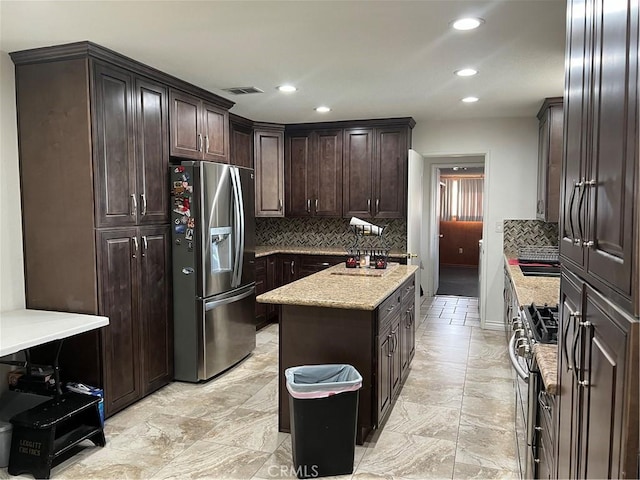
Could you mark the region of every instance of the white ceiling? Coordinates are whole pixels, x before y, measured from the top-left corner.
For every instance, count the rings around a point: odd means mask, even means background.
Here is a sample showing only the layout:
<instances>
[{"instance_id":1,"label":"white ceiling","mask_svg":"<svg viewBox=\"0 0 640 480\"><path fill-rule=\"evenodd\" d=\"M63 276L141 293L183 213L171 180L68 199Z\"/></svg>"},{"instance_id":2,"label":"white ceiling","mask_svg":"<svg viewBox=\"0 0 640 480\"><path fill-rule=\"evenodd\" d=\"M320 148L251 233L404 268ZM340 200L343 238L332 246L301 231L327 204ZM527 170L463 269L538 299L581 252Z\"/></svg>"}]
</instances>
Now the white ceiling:
<instances>
[{"instance_id":1,"label":"white ceiling","mask_svg":"<svg viewBox=\"0 0 640 480\"><path fill-rule=\"evenodd\" d=\"M254 120L287 123L412 116L418 121L488 117L534 117L545 97L562 96L563 84L566 4L564 0L424 1L46 1L41 2L0 0L0 50L6 52L84 40L89 40L237 102L231 111ZM479 16L486 21L478 30L465 32L452 31L448 22L462 16ZM256 86L266 93L236 96L220 89L238 86ZM481 72L473 78L454 77L453 71L470 65ZM284 83L294 83L300 91L285 96L274 88ZM329 114L317 114L313 108L323 103L333 108ZM461 104L460 98L470 95L481 97L476 104Z\"/></svg>"}]
</instances>

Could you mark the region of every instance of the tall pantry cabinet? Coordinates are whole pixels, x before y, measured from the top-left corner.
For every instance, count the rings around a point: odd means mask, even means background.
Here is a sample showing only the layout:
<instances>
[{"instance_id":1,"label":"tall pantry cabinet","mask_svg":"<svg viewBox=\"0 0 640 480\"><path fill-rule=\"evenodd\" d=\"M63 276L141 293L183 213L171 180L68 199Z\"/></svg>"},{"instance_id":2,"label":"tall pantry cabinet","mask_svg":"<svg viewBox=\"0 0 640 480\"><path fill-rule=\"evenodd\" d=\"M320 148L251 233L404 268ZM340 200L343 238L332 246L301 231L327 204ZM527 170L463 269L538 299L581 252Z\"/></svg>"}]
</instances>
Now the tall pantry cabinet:
<instances>
[{"instance_id":1,"label":"tall pantry cabinet","mask_svg":"<svg viewBox=\"0 0 640 480\"><path fill-rule=\"evenodd\" d=\"M637 478L640 474L639 418L640 358L640 211L640 180L638 118L638 56L640 12L637 0L615 2L615 8L606 0L569 0L567 20L567 66L565 82L565 132L560 219L560 253L562 265L558 366L559 392L557 414L557 478Z\"/></svg>"},{"instance_id":2,"label":"tall pantry cabinet","mask_svg":"<svg viewBox=\"0 0 640 480\"><path fill-rule=\"evenodd\" d=\"M61 361L62 379L81 381L105 388L105 414L111 415L173 380L173 365L169 206L169 93L177 87L197 96L201 90L89 41L11 53L15 65L27 308L53 310L109 316L109 325L98 332L91 332L65 340ZM221 108L228 108L233 104L221 98Z\"/></svg>"}]
</instances>

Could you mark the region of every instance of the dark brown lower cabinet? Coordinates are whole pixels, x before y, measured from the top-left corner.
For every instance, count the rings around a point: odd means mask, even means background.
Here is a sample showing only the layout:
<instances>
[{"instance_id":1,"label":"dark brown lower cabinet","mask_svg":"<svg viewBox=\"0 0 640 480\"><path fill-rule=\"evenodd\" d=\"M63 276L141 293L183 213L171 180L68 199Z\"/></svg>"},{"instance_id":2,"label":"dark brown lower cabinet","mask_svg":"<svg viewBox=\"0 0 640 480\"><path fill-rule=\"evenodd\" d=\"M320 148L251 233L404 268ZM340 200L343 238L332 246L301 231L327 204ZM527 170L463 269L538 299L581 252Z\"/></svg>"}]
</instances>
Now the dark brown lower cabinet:
<instances>
[{"instance_id":1,"label":"dark brown lower cabinet","mask_svg":"<svg viewBox=\"0 0 640 480\"><path fill-rule=\"evenodd\" d=\"M173 377L173 363L170 276L170 233L168 225L144 227L102 229L97 231L99 305L100 314L109 317L109 326L104 329L102 335L102 361L105 395L105 413L111 415L171 381Z\"/></svg>"},{"instance_id":2,"label":"dark brown lower cabinet","mask_svg":"<svg viewBox=\"0 0 640 480\"><path fill-rule=\"evenodd\" d=\"M403 381L401 360L403 356L403 350L401 317L402 293L414 281L412 277L406 281L373 311L293 305L281 305L279 365L279 430L285 432L290 430L289 404L284 372L289 367L309 364L342 363L353 365L363 377L363 383L359 395L356 443L362 444L365 438L385 421L400 390Z\"/></svg>"},{"instance_id":3,"label":"dark brown lower cabinet","mask_svg":"<svg viewBox=\"0 0 640 480\"><path fill-rule=\"evenodd\" d=\"M637 475L639 422L638 401L639 376L638 355L638 322L620 309L585 282L565 271L561 281L561 323L559 343L559 375L558 456L558 478L633 478Z\"/></svg>"}]
</instances>

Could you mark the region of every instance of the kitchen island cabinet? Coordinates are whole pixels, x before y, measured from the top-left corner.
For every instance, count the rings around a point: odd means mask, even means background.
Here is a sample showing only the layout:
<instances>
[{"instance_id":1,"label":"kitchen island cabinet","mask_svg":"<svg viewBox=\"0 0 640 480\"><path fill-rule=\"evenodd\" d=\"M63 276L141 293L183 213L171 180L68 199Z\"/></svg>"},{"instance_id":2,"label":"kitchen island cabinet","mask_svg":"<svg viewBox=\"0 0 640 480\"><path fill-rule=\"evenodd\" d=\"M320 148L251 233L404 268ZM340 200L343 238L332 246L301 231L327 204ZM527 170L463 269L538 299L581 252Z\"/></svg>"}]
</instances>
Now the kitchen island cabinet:
<instances>
[{"instance_id":1,"label":"kitchen island cabinet","mask_svg":"<svg viewBox=\"0 0 640 480\"><path fill-rule=\"evenodd\" d=\"M363 377L363 384L360 390L357 429L357 443L362 444L365 438L388 417L403 380L403 348L414 349L400 336L402 304L409 310L415 307L415 273L418 267L393 264L385 271L368 271L382 276L346 275L344 264L340 264L256 297L258 302L280 305L279 388L279 431L289 432L289 402L283 373L289 367L310 364L343 363L353 365ZM408 329L415 328L415 323L410 322ZM410 368L408 359L405 370ZM416 337L410 334L411 342Z\"/></svg>"}]
</instances>

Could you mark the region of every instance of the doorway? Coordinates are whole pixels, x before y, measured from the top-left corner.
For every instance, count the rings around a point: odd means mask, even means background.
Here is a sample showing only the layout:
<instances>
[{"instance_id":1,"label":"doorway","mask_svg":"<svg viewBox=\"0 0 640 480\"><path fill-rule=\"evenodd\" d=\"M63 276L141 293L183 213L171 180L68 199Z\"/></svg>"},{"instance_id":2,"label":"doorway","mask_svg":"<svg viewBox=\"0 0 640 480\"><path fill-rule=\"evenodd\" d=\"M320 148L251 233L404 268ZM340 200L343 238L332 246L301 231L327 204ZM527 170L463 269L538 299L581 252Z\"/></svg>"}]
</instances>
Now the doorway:
<instances>
[{"instance_id":1,"label":"doorway","mask_svg":"<svg viewBox=\"0 0 640 480\"><path fill-rule=\"evenodd\" d=\"M484 166L467 166L462 164L438 169L439 202L438 221L439 254L438 258L439 268L438 295L451 295L467 297L479 297L479 263L483 224Z\"/></svg>"}]
</instances>

